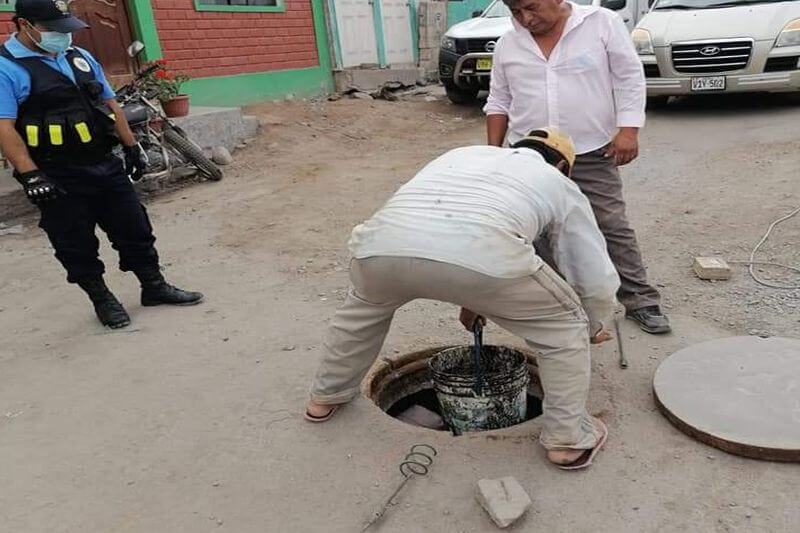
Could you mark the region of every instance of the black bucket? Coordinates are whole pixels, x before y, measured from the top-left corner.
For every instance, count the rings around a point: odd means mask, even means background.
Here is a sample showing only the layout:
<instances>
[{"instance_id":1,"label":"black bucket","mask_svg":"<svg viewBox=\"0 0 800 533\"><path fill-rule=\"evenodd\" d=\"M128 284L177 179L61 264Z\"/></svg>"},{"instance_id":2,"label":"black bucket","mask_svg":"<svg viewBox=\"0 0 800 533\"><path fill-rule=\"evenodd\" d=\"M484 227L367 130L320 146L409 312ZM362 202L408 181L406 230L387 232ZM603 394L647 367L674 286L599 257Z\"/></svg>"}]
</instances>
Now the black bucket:
<instances>
[{"instance_id":1,"label":"black bucket","mask_svg":"<svg viewBox=\"0 0 800 533\"><path fill-rule=\"evenodd\" d=\"M527 392L530 377L525 355L521 352L507 347L490 345L482 347L481 354L482 376L478 385L473 356L473 347L466 346L447 349L432 357L428 363L437 397L441 405L443 418L455 435L467 432L506 428L524 422L526 418Z\"/></svg>"}]
</instances>

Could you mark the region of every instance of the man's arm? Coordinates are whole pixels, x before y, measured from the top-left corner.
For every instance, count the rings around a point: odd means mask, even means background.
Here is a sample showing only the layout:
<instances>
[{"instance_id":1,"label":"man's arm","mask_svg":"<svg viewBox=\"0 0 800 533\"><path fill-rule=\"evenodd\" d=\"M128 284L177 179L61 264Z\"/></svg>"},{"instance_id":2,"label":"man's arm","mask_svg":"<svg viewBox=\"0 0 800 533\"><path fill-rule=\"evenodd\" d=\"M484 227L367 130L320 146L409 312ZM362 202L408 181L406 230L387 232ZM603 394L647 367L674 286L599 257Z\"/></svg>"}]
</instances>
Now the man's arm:
<instances>
[{"instance_id":1,"label":"man's arm","mask_svg":"<svg viewBox=\"0 0 800 533\"><path fill-rule=\"evenodd\" d=\"M31 158L26 144L15 128L17 118L19 102L26 97L30 87L22 79L14 74L15 65L6 65L7 61L4 57L0 62L3 67L0 71L0 150L16 171L22 173L31 171L37 168Z\"/></svg>"},{"instance_id":2,"label":"man's arm","mask_svg":"<svg viewBox=\"0 0 800 533\"><path fill-rule=\"evenodd\" d=\"M105 100L105 102L115 115L115 130L123 146L128 147L134 146L137 142L137 141L128 123L123 110L115 98Z\"/></svg>"},{"instance_id":3,"label":"man's arm","mask_svg":"<svg viewBox=\"0 0 800 533\"><path fill-rule=\"evenodd\" d=\"M501 58L503 51L503 38L497 44L494 52L490 83L490 90L487 102L483 109L487 116L487 140L489 145L501 147L505 139L508 126L508 115L512 99L511 93L502 64Z\"/></svg>"},{"instance_id":4,"label":"man's arm","mask_svg":"<svg viewBox=\"0 0 800 533\"><path fill-rule=\"evenodd\" d=\"M27 173L38 168L31 158L25 143L15 128L16 119L0 118L0 150L18 173Z\"/></svg>"},{"instance_id":5,"label":"man's arm","mask_svg":"<svg viewBox=\"0 0 800 533\"><path fill-rule=\"evenodd\" d=\"M117 101L112 98L104 101L115 114L115 130L123 146L125 171L130 179L134 181L139 181L145 174L149 161L147 154L137 140L130 127L125 116L124 111Z\"/></svg>"},{"instance_id":6,"label":"man's arm","mask_svg":"<svg viewBox=\"0 0 800 533\"><path fill-rule=\"evenodd\" d=\"M4 118L0 120L0 150L15 169L14 177L23 187L26 196L34 205L40 205L67 193L58 185L50 181L44 173L39 170L31 158L26 145L14 127L17 119Z\"/></svg>"},{"instance_id":7,"label":"man's arm","mask_svg":"<svg viewBox=\"0 0 800 533\"><path fill-rule=\"evenodd\" d=\"M608 254L605 239L600 231L588 200L580 191L575 184L562 178L562 185L552 203L554 217L549 238L554 260L568 282L580 297L590 322L592 336L611 324L616 300L615 296L620 285L619 277Z\"/></svg>"},{"instance_id":8,"label":"man's arm","mask_svg":"<svg viewBox=\"0 0 800 533\"><path fill-rule=\"evenodd\" d=\"M502 147L504 141L506 136L508 124L508 116L504 114L491 114L487 116L487 131L488 145L493 146Z\"/></svg>"},{"instance_id":9,"label":"man's arm","mask_svg":"<svg viewBox=\"0 0 800 533\"><path fill-rule=\"evenodd\" d=\"M642 65L624 22L617 15L609 15L610 26L607 47L616 113L616 122L619 132L612 143L607 156L615 158L618 165L628 164L638 156L639 149L638 138L639 129L645 125L646 91L646 83Z\"/></svg>"},{"instance_id":10,"label":"man's arm","mask_svg":"<svg viewBox=\"0 0 800 533\"><path fill-rule=\"evenodd\" d=\"M122 109L115 97L115 93L107 79L102 65L87 51L78 47L79 52L90 65L98 82L103 86L103 92L101 97L106 105L111 109L115 116L115 131L121 142L124 147L130 147L138 143L132 132Z\"/></svg>"}]
</instances>

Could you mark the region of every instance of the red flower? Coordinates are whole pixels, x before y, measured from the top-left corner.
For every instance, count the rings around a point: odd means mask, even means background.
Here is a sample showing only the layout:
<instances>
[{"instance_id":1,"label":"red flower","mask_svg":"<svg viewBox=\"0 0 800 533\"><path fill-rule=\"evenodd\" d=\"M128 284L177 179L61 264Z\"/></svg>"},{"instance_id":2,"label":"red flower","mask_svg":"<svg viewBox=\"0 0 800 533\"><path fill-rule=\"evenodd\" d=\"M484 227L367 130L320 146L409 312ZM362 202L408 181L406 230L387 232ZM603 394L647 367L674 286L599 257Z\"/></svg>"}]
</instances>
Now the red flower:
<instances>
[{"instance_id":1,"label":"red flower","mask_svg":"<svg viewBox=\"0 0 800 533\"><path fill-rule=\"evenodd\" d=\"M155 76L156 78L161 79L171 79L171 75L167 72L163 70L158 70L160 71L156 71Z\"/></svg>"},{"instance_id":2,"label":"red flower","mask_svg":"<svg viewBox=\"0 0 800 533\"><path fill-rule=\"evenodd\" d=\"M161 66L165 66L167 65L167 61L164 59L160 59L156 61L156 65L157 64Z\"/></svg>"}]
</instances>

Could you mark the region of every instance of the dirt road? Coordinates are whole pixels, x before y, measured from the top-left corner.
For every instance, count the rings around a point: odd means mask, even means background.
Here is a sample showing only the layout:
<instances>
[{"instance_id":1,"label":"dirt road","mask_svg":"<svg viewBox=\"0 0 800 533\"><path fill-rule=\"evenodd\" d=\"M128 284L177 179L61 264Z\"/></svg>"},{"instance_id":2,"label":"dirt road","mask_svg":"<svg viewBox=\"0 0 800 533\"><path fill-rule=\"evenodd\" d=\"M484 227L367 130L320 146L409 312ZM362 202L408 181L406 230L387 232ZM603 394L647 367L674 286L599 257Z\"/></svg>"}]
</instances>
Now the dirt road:
<instances>
[{"instance_id":1,"label":"dirt road","mask_svg":"<svg viewBox=\"0 0 800 533\"><path fill-rule=\"evenodd\" d=\"M27 219L25 235L0 237L0 532L356 532L397 479L395 465L413 443L429 442L440 450L431 476L413 482L387 517L381 532L484 532L494 528L473 498L477 479L515 474L533 497L533 508L516 531L796 531L800 518L796 497L800 466L758 462L730 456L695 442L674 429L654 410L650 378L661 359L683 346L711 338L754 332L797 337L800 326L800 293L759 288L739 267L731 281L712 284L695 279L690 270L692 256L718 253L732 259L744 259L771 221L800 203L797 169L800 165L800 109L776 100L738 99L710 109L704 101L686 102L651 115L640 160L625 170L628 204L653 279L662 288L676 333L656 339L623 324L631 369L618 369L613 345L595 351L591 410L602 415L612 429L608 447L590 471L569 476L548 466L530 430L510 430L495 438L476 435L458 439L400 424L362 398L348 407L329 425L318 427L303 423L300 414L325 323L347 289L346 235L422 165L448 148L483 141L483 124L479 109L460 108L418 97L398 102L281 103L255 107L266 131L240 154L223 183L205 183L155 199L149 206L169 279L207 294L205 305L183 309L140 308L136 280L115 270L115 254L104 246L109 282L132 314L133 326L114 334L97 325L83 294L66 284L42 234ZM386 357L434 345L467 341L452 306L423 302L401 310L383 353ZM800 264L800 218L779 226L765 248L764 258L787 264ZM518 342L491 326L486 337L498 342ZM786 275L766 269L764 276Z\"/></svg>"}]
</instances>

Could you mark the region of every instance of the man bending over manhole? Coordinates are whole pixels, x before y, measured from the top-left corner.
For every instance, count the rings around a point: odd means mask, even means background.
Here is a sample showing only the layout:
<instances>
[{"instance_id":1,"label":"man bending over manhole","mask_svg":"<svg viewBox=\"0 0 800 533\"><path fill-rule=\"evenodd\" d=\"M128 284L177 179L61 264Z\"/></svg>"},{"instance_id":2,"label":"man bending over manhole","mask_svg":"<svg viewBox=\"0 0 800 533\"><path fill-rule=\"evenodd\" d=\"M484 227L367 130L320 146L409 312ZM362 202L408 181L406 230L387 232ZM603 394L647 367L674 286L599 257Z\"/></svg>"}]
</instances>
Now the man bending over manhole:
<instances>
[{"instance_id":1,"label":"man bending over manhole","mask_svg":"<svg viewBox=\"0 0 800 533\"><path fill-rule=\"evenodd\" d=\"M537 360L544 392L541 443L547 450L548 459L562 469L587 468L608 437L604 423L588 414L586 406L590 380L590 343L599 344L612 338L606 328L610 323L620 282L589 204L576 185L568 179L576 157L571 138L550 127L532 132L510 148L477 146L453 149L428 165L394 195L374 216L354 229L349 245L353 256L350 272L353 288L332 319L324 342L321 362L313 381L305 419L315 423L330 420L339 406L358 396L360 383L378 355L397 309L415 299L432 299L462 306L460 321L469 329L484 317L524 339L539 355ZM567 283L537 256L532 244L541 233L549 237L555 262Z\"/></svg>"}]
</instances>

